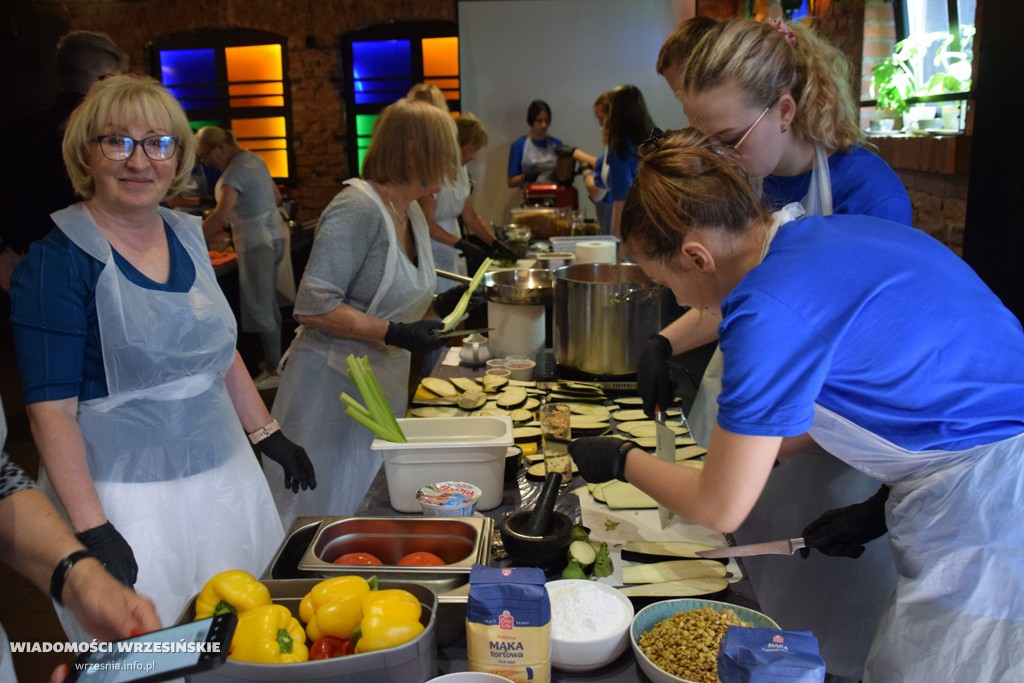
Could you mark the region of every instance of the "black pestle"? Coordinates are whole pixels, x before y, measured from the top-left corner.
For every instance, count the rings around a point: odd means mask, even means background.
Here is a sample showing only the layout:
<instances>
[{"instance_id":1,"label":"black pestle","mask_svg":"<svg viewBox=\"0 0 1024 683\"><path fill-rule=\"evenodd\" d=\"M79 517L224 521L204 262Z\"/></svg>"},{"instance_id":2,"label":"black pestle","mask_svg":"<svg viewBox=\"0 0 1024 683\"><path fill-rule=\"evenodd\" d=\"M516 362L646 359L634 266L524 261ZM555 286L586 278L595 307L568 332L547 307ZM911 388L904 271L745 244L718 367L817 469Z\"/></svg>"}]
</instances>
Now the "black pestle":
<instances>
[{"instance_id":1,"label":"black pestle","mask_svg":"<svg viewBox=\"0 0 1024 683\"><path fill-rule=\"evenodd\" d=\"M539 497L527 522L525 533L530 536L544 536L548 533L552 515L559 491L562 479L562 474L557 472L548 472Z\"/></svg>"}]
</instances>

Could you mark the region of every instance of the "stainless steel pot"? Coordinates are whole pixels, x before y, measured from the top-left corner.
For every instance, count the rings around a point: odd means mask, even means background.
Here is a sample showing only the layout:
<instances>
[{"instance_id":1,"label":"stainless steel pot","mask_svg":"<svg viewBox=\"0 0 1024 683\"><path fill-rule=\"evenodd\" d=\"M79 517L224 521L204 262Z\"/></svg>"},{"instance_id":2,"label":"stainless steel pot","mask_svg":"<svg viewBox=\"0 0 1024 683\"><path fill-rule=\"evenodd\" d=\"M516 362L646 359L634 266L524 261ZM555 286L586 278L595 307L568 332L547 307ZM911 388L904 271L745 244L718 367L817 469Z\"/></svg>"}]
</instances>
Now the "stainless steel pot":
<instances>
[{"instance_id":1,"label":"stainless steel pot","mask_svg":"<svg viewBox=\"0 0 1024 683\"><path fill-rule=\"evenodd\" d=\"M484 276L480 290L488 300L497 303L514 304L541 305L551 303L554 289L554 276L550 270L542 268L534 269L489 271ZM439 276L462 282L470 282L470 278L440 270L436 270Z\"/></svg>"},{"instance_id":2,"label":"stainless steel pot","mask_svg":"<svg viewBox=\"0 0 1024 683\"><path fill-rule=\"evenodd\" d=\"M592 263L567 266L554 271L555 287L553 308L555 361L559 365L571 370L597 376L613 376L634 374L641 348L650 335L661 329L662 296L664 289L650 281L639 266L632 264L602 264Z\"/></svg>"}]
</instances>

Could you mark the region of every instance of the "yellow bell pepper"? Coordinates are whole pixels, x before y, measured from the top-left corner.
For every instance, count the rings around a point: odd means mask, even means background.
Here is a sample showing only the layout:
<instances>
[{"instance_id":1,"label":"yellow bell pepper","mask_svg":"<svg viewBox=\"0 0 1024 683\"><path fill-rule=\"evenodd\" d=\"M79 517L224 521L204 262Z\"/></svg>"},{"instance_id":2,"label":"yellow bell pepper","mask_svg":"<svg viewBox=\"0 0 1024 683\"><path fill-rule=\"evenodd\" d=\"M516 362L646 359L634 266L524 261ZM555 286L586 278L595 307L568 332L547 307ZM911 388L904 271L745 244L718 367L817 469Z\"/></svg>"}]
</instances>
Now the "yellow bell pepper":
<instances>
[{"instance_id":1,"label":"yellow bell pepper","mask_svg":"<svg viewBox=\"0 0 1024 683\"><path fill-rule=\"evenodd\" d=\"M419 600L412 594L400 589L392 589L367 594L362 597L362 609L363 617L352 639L358 639L355 646L355 653L369 652L394 647L408 642L418 636L425 628L419 621L422 609Z\"/></svg>"},{"instance_id":2,"label":"yellow bell pepper","mask_svg":"<svg viewBox=\"0 0 1024 683\"><path fill-rule=\"evenodd\" d=\"M224 613L229 611L240 615L258 607L271 604L271 598L268 588L249 573L243 570L227 570L217 574L208 580L196 600L195 613L197 620Z\"/></svg>"},{"instance_id":3,"label":"yellow bell pepper","mask_svg":"<svg viewBox=\"0 0 1024 683\"><path fill-rule=\"evenodd\" d=\"M399 589L388 589L369 592L361 597L361 610L364 617L373 615L392 616L418 620L422 612L422 607L419 599L407 591Z\"/></svg>"},{"instance_id":4,"label":"yellow bell pepper","mask_svg":"<svg viewBox=\"0 0 1024 683\"><path fill-rule=\"evenodd\" d=\"M300 603L299 614L301 619L307 623L306 632L312 642L326 635L347 639L362 618L361 609L361 598L371 591L371 583L359 576L343 576L329 579L316 584Z\"/></svg>"},{"instance_id":5,"label":"yellow bell pepper","mask_svg":"<svg viewBox=\"0 0 1024 683\"><path fill-rule=\"evenodd\" d=\"M305 635L301 625L283 605L269 604L246 612L240 615L232 640L228 658L237 661L271 664L308 662L308 650L305 644Z\"/></svg>"}]
</instances>

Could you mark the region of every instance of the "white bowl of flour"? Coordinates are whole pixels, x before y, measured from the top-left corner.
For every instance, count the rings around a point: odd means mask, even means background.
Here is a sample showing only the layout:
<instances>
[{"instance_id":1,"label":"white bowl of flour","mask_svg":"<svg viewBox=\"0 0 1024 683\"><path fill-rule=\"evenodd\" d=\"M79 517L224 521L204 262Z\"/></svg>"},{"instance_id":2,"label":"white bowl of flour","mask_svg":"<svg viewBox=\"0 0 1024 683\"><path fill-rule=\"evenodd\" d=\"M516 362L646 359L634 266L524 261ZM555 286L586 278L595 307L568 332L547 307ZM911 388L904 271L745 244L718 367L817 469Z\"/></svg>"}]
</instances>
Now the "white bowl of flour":
<instances>
[{"instance_id":1,"label":"white bowl of flour","mask_svg":"<svg viewBox=\"0 0 1024 683\"><path fill-rule=\"evenodd\" d=\"M565 671L589 671L609 664L618 658L629 646L629 627L635 613L629 599L612 586L588 580L566 579L546 583L551 609L551 623L550 634L552 666Z\"/></svg>"}]
</instances>

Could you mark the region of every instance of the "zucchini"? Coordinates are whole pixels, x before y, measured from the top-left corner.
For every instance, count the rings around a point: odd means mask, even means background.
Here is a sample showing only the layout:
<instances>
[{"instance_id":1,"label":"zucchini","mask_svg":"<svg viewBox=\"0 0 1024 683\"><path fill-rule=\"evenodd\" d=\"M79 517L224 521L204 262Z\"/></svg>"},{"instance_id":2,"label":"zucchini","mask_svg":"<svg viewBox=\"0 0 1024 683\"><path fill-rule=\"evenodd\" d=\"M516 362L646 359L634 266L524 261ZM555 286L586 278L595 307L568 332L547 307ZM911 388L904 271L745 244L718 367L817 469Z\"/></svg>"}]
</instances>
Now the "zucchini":
<instances>
[{"instance_id":1,"label":"zucchini","mask_svg":"<svg viewBox=\"0 0 1024 683\"><path fill-rule=\"evenodd\" d=\"M689 597L713 594L723 591L728 587L728 581L722 577L702 577L693 579L627 586L619 589L625 595L629 597Z\"/></svg>"},{"instance_id":2,"label":"zucchini","mask_svg":"<svg viewBox=\"0 0 1024 683\"><path fill-rule=\"evenodd\" d=\"M583 567L587 567L594 563L597 557L597 552L589 541L582 540L571 541L569 548L569 552L570 558L575 560Z\"/></svg>"},{"instance_id":3,"label":"zucchini","mask_svg":"<svg viewBox=\"0 0 1024 683\"><path fill-rule=\"evenodd\" d=\"M659 583L700 578L726 577L726 567L718 561L704 559L696 560L689 560L685 559L624 567L622 571L622 580L624 584Z\"/></svg>"}]
</instances>

